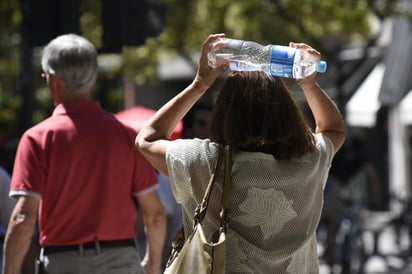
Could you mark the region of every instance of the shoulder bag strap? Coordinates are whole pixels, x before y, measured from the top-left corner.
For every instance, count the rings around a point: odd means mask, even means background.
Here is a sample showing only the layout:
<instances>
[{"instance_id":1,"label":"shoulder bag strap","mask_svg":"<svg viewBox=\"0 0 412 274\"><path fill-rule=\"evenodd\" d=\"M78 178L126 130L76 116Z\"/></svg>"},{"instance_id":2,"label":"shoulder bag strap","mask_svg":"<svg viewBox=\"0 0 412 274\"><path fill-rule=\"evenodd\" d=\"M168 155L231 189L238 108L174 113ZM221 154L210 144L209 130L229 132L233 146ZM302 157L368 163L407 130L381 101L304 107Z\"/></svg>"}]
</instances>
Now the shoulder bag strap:
<instances>
[{"instance_id":1,"label":"shoulder bag strap","mask_svg":"<svg viewBox=\"0 0 412 274\"><path fill-rule=\"evenodd\" d=\"M220 214L221 222L221 228L223 228L225 232L228 222L229 224L228 203L229 195L231 184L232 158L232 156L230 148L227 144L225 147L225 160L224 181L222 194L221 205L221 210Z\"/></svg>"},{"instance_id":2,"label":"shoulder bag strap","mask_svg":"<svg viewBox=\"0 0 412 274\"><path fill-rule=\"evenodd\" d=\"M194 216L194 224L192 224L196 227L197 223L202 223L203 219L204 219L209 202L211 192L215 183L216 177L221 165L225 151L219 145L219 153L218 158L214 172L212 173L207 187L202 200L201 204L196 208Z\"/></svg>"}]
</instances>

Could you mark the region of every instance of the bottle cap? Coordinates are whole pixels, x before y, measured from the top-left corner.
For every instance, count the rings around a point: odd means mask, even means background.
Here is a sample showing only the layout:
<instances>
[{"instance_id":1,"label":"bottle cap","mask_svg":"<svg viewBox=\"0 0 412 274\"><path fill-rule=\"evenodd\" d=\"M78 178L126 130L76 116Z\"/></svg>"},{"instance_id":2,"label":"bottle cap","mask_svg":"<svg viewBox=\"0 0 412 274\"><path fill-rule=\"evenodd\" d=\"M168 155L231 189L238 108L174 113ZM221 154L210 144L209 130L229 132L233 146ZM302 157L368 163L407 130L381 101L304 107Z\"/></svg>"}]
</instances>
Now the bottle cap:
<instances>
[{"instance_id":1,"label":"bottle cap","mask_svg":"<svg viewBox=\"0 0 412 274\"><path fill-rule=\"evenodd\" d=\"M327 62L325 61L319 61L317 65L317 72L324 73L326 70L327 66Z\"/></svg>"}]
</instances>

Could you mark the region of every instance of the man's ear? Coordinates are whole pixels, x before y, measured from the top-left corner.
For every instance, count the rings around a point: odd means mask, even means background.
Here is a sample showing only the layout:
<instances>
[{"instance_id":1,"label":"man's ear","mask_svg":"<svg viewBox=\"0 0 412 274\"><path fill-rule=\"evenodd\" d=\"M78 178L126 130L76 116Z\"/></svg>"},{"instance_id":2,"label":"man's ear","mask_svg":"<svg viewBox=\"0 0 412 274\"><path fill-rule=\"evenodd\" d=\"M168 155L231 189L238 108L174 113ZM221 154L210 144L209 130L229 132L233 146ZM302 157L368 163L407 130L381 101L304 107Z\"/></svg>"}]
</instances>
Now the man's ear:
<instances>
[{"instance_id":1,"label":"man's ear","mask_svg":"<svg viewBox=\"0 0 412 274\"><path fill-rule=\"evenodd\" d=\"M66 101L65 100L67 96L67 91L64 83L62 80L62 79L55 75L50 75L49 80L49 87L51 94L52 97L55 104L58 104L64 101Z\"/></svg>"}]
</instances>

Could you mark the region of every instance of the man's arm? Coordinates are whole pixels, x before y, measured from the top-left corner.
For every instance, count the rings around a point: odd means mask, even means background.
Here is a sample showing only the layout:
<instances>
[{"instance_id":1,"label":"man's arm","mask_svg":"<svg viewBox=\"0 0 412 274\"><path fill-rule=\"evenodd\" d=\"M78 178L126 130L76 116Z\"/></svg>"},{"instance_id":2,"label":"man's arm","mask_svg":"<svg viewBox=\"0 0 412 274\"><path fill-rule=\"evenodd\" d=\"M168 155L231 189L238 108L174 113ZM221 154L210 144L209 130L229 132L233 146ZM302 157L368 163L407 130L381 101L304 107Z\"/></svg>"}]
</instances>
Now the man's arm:
<instances>
[{"instance_id":1,"label":"man's arm","mask_svg":"<svg viewBox=\"0 0 412 274\"><path fill-rule=\"evenodd\" d=\"M11 216L6 235L4 245L3 274L20 274L23 261L31 243L36 222L39 203L39 200L33 197L27 196L20 196Z\"/></svg>"},{"instance_id":2,"label":"man's arm","mask_svg":"<svg viewBox=\"0 0 412 274\"><path fill-rule=\"evenodd\" d=\"M162 259L162 253L166 235L167 221L166 211L158 196L157 192L155 190L148 193L135 196L141 209L145 226L146 242L146 254L142 262L142 266L147 274L157 274L160 272Z\"/></svg>"},{"instance_id":3,"label":"man's arm","mask_svg":"<svg viewBox=\"0 0 412 274\"><path fill-rule=\"evenodd\" d=\"M10 183L11 179L9 174L2 168L0 166L0 225L7 227L7 225L10 219L11 214L16 204L16 199L11 198L9 197L10 187Z\"/></svg>"}]
</instances>

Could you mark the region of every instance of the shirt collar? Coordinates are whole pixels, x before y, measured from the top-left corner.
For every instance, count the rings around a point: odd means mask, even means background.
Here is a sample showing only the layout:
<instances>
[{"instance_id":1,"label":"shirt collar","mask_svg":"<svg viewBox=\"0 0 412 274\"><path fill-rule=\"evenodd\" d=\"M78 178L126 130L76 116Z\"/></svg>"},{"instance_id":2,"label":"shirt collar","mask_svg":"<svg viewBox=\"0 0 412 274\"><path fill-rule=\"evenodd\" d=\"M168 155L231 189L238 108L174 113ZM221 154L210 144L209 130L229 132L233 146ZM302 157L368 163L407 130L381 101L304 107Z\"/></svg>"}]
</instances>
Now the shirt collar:
<instances>
[{"instance_id":1,"label":"shirt collar","mask_svg":"<svg viewBox=\"0 0 412 274\"><path fill-rule=\"evenodd\" d=\"M73 102L67 102L61 103L56 106L53 111L52 116L56 115L73 114L85 113L102 112L103 110L99 102L89 101L75 101L77 102L71 101Z\"/></svg>"}]
</instances>

